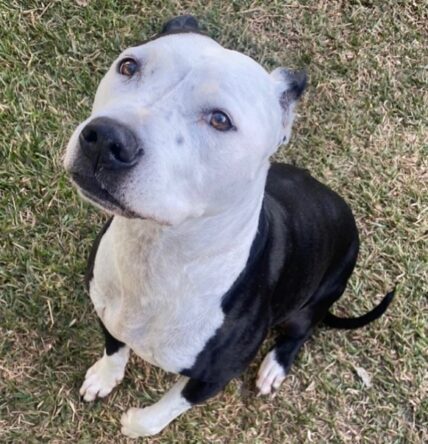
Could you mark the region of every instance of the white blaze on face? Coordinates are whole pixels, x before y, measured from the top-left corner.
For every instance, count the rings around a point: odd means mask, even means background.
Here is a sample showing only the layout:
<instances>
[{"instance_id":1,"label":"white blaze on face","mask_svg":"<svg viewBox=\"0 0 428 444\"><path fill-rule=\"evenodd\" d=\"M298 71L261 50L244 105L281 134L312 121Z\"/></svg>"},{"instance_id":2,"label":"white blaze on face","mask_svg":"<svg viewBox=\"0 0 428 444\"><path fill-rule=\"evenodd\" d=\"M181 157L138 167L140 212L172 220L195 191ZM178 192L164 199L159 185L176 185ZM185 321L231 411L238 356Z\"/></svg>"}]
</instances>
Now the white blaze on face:
<instances>
[{"instance_id":1,"label":"white blaze on face","mask_svg":"<svg viewBox=\"0 0 428 444\"><path fill-rule=\"evenodd\" d=\"M268 158L274 152L283 136L283 113L279 102L278 82L257 63L243 54L225 49L210 38L191 33L166 36L137 47L127 49L114 63L100 84L95 99L91 118L104 116L119 120L130 128L141 142L145 152L138 164L128 171L119 188L111 194L135 214L174 224L193 217L218 213L236 204L243 195L262 182L268 168ZM215 110L220 110L229 116L235 128L228 131L219 131L209 125L209 116ZM139 70L130 78L119 74L117 69L118 61L130 56L139 63ZM82 128L81 124L69 144L66 159L73 159L77 150L77 136Z\"/></svg>"}]
</instances>

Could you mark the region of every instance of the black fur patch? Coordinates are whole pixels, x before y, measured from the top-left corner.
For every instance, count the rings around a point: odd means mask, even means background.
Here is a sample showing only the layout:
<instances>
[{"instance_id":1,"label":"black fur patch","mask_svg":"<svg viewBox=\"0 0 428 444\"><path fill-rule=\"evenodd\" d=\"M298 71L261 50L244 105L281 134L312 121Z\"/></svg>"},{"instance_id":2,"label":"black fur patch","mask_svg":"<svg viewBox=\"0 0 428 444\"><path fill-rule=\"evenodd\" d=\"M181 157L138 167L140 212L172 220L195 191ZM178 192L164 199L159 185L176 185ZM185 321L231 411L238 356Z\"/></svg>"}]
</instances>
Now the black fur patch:
<instances>
[{"instance_id":1,"label":"black fur patch","mask_svg":"<svg viewBox=\"0 0 428 444\"><path fill-rule=\"evenodd\" d=\"M287 84L287 89L283 93L280 100L281 106L286 109L289 105L289 104L298 100L299 100L306 88L307 84L307 75L305 71L292 71L285 69L281 71Z\"/></svg>"},{"instance_id":2,"label":"black fur patch","mask_svg":"<svg viewBox=\"0 0 428 444\"><path fill-rule=\"evenodd\" d=\"M180 34L191 33L198 34L204 36L209 37L199 26L198 22L194 17L189 15L190 16L179 16L170 20L165 24L160 32L152 37L146 40L139 44L141 45L157 39L163 37L171 35Z\"/></svg>"},{"instance_id":3,"label":"black fur patch","mask_svg":"<svg viewBox=\"0 0 428 444\"><path fill-rule=\"evenodd\" d=\"M119 349L125 345L124 343L114 338L106 328L102 321L99 318L100 325L104 335L105 341L105 347L106 353L109 357L110 356L117 352Z\"/></svg>"},{"instance_id":4,"label":"black fur patch","mask_svg":"<svg viewBox=\"0 0 428 444\"><path fill-rule=\"evenodd\" d=\"M259 228L245 268L223 299L222 306L225 316L223 324L200 352L193 367L182 370L182 374L192 378L183 391L183 395L190 402L197 402L215 387L222 387L231 379L239 375L249 364L255 356L269 329L280 324L291 335L283 349L286 356L280 356L291 365L298 349L317 323L325 316L331 304L340 297L355 264L358 247L358 236L353 216L345 202L336 194L310 176L306 171L287 165L273 164L268 175L265 197L259 221ZM202 393L196 393L199 386Z\"/></svg>"},{"instance_id":5,"label":"black fur patch","mask_svg":"<svg viewBox=\"0 0 428 444\"><path fill-rule=\"evenodd\" d=\"M160 34L165 34L175 32L192 32L196 31L199 32L200 30L199 24L195 17L188 15L178 16L166 22L161 31Z\"/></svg>"}]
</instances>

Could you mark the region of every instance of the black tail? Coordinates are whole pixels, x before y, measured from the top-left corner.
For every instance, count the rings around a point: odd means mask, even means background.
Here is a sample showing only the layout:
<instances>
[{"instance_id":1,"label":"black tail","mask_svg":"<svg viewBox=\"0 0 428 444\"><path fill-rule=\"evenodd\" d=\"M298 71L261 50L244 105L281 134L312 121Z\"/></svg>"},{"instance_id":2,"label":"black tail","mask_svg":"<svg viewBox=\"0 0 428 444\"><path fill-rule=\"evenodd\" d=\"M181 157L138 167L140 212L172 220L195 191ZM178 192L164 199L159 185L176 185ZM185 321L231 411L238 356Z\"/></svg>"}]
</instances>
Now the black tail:
<instances>
[{"instance_id":1,"label":"black tail","mask_svg":"<svg viewBox=\"0 0 428 444\"><path fill-rule=\"evenodd\" d=\"M385 312L392 300L394 296L395 292L395 287L394 290L388 293L383 299L376 307L366 314L359 317L353 318L341 318L334 315L329 312L327 314L323 321L326 325L332 328L343 329L355 329L364 326L377 319Z\"/></svg>"}]
</instances>

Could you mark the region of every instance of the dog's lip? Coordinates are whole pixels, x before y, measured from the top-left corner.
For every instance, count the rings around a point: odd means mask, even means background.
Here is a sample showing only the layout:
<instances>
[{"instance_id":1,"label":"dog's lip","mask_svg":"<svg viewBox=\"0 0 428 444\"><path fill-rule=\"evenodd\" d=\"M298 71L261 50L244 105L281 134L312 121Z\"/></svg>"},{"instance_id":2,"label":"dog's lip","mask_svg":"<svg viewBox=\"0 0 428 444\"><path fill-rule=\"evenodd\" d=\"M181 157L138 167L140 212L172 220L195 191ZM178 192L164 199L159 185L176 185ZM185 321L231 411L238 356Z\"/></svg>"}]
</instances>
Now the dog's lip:
<instances>
[{"instance_id":1,"label":"dog's lip","mask_svg":"<svg viewBox=\"0 0 428 444\"><path fill-rule=\"evenodd\" d=\"M172 224L170 223L151 216L137 214L133 211L128 209L109 193L103 185L99 183L96 177L84 175L83 174L71 171L69 173L73 182L77 187L80 193L90 201L111 213L119 215L127 218L134 219L150 220L164 226L169 226Z\"/></svg>"},{"instance_id":2,"label":"dog's lip","mask_svg":"<svg viewBox=\"0 0 428 444\"><path fill-rule=\"evenodd\" d=\"M116 205L120 207L121 206L119 203L94 176L90 176L79 174L81 173L72 172L71 177L73 181L84 194L89 196L89 197L93 196L99 200L105 200Z\"/></svg>"},{"instance_id":3,"label":"dog's lip","mask_svg":"<svg viewBox=\"0 0 428 444\"><path fill-rule=\"evenodd\" d=\"M71 172L70 174L73 181L80 191L86 198L105 209L114 213L117 213L123 216L131 218L139 217L138 215L124 207L116 198L112 196L102 184L97 180L95 176L88 176L75 172Z\"/></svg>"}]
</instances>

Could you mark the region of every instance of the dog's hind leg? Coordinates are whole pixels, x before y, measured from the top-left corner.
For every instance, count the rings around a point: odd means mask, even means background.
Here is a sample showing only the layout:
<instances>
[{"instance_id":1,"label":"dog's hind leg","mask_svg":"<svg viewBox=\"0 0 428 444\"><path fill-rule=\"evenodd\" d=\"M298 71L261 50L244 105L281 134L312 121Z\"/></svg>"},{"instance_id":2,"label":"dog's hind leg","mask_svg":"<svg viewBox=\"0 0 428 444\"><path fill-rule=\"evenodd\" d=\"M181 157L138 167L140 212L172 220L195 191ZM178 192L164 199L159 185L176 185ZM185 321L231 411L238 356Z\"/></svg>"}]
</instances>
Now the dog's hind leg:
<instances>
[{"instance_id":1,"label":"dog's hind leg","mask_svg":"<svg viewBox=\"0 0 428 444\"><path fill-rule=\"evenodd\" d=\"M358 240L356 239L349 247L340 264L332 266L330 271L326 273L320 284L312 296L304 306L281 324L281 328L285 328L283 334L277 339L276 344L266 356L260 367L256 384L260 394L268 394L279 387L287 374L300 348L312 333L314 327L325 318L331 305L340 298L345 290L348 280L355 266L358 252Z\"/></svg>"},{"instance_id":2,"label":"dog's hind leg","mask_svg":"<svg viewBox=\"0 0 428 444\"><path fill-rule=\"evenodd\" d=\"M278 338L275 345L265 357L259 369L257 379L256 385L259 390L259 394L264 395L269 394L278 388L285 378L299 350L312 331L312 323L310 319L304 319L303 312L299 316L300 320L293 320L285 324L285 333Z\"/></svg>"},{"instance_id":3,"label":"dog's hind leg","mask_svg":"<svg viewBox=\"0 0 428 444\"><path fill-rule=\"evenodd\" d=\"M277 340L276 344L266 356L261 365L258 374L256 385L262 395L268 394L277 389L285 378L297 354L301 347L311 334L314 328L326 315L330 306L342 295L346 287L346 283L350 273L348 269L338 280L337 276L331 276L322 283L308 304L281 325L284 332Z\"/></svg>"},{"instance_id":4,"label":"dog's hind leg","mask_svg":"<svg viewBox=\"0 0 428 444\"><path fill-rule=\"evenodd\" d=\"M101 398L106 396L112 391L114 387L120 383L124 376L125 368L127 362L129 358L129 347L115 338L110 334L102 323L101 324L105 338L105 348L103 356L91 367L87 371L84 382L80 389L80 394L84 401L92 401L98 397Z\"/></svg>"}]
</instances>

